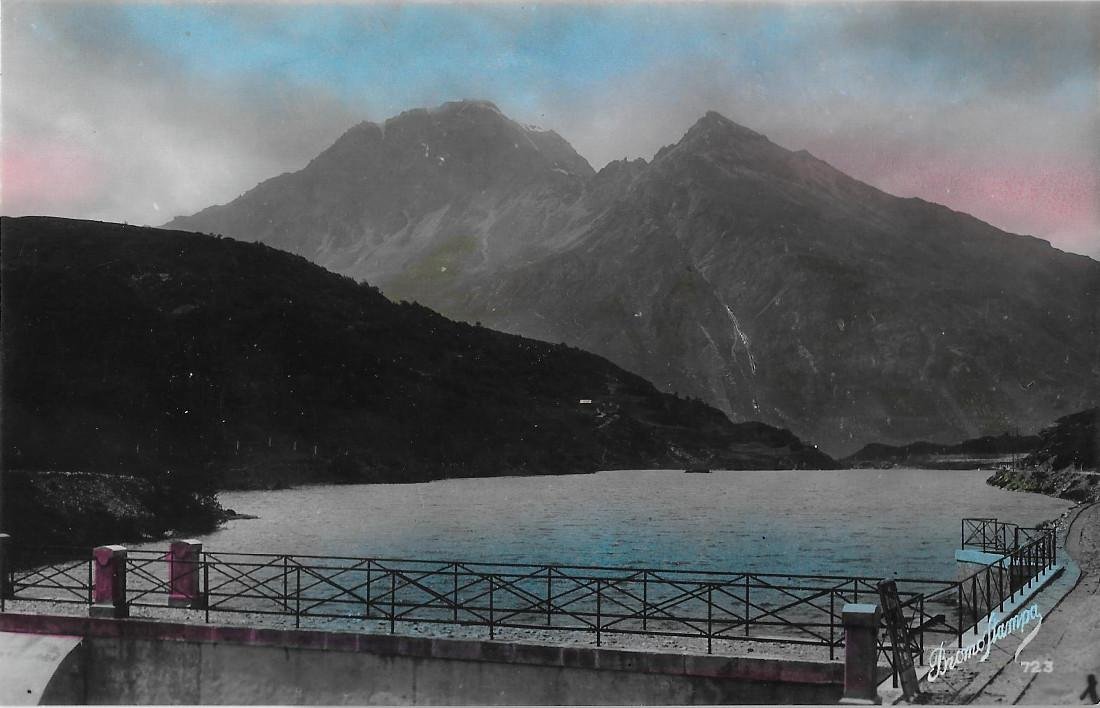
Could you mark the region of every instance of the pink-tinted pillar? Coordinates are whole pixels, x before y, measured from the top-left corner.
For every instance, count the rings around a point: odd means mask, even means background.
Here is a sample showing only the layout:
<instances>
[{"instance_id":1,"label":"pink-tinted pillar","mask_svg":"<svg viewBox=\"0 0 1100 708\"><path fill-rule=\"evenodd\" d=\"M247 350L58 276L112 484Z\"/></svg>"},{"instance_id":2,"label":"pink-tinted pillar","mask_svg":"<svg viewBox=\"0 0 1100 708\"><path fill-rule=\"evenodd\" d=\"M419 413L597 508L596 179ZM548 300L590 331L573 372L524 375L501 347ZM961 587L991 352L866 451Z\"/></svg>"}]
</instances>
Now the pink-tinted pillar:
<instances>
[{"instance_id":1,"label":"pink-tinted pillar","mask_svg":"<svg viewBox=\"0 0 1100 708\"><path fill-rule=\"evenodd\" d=\"M96 547L93 552L94 566L93 604L89 607L89 614L94 617L124 618L128 616L129 609L126 597L126 568L127 548L118 545Z\"/></svg>"},{"instance_id":2,"label":"pink-tinted pillar","mask_svg":"<svg viewBox=\"0 0 1100 708\"><path fill-rule=\"evenodd\" d=\"M877 604L848 603L844 605L842 613L845 636L845 660L843 704L881 704L881 698L877 692L878 679L877 672L878 647L877 642L881 611Z\"/></svg>"},{"instance_id":3,"label":"pink-tinted pillar","mask_svg":"<svg viewBox=\"0 0 1100 708\"><path fill-rule=\"evenodd\" d=\"M171 607L201 608L203 599L200 589L202 543L195 540L181 540L170 543L169 560L169 575L170 581L168 602Z\"/></svg>"}]
</instances>

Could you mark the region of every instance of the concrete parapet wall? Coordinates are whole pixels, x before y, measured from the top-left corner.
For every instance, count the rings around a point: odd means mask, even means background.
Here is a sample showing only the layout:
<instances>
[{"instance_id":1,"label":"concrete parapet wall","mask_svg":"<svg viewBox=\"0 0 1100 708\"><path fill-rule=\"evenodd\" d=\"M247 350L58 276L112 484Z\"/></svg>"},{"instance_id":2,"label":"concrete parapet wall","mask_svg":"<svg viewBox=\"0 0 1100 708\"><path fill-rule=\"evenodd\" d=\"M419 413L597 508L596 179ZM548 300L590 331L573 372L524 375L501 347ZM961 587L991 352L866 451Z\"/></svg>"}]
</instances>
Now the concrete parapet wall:
<instances>
[{"instance_id":1,"label":"concrete parapet wall","mask_svg":"<svg viewBox=\"0 0 1100 708\"><path fill-rule=\"evenodd\" d=\"M388 704L678 704L751 703L836 703L842 694L844 668L842 663L706 656L574 647L302 630L284 630L180 624L131 620L10 614L0 614L0 631L71 635L84 638L85 703Z\"/></svg>"}]
</instances>

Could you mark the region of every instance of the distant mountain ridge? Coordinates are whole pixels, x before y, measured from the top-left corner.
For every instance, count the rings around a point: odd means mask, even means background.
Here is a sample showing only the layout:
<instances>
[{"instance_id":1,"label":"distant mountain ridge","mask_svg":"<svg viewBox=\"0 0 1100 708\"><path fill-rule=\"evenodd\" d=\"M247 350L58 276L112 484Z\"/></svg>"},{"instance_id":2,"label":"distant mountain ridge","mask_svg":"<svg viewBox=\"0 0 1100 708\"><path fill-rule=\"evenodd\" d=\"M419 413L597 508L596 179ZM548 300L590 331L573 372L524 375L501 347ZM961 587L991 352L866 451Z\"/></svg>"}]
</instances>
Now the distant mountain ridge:
<instances>
[{"instance_id":1,"label":"distant mountain ridge","mask_svg":"<svg viewBox=\"0 0 1100 708\"><path fill-rule=\"evenodd\" d=\"M925 441L920 441L901 446L895 446L871 443L852 455L841 460L841 464L854 467L887 467L897 465L919 467L972 469L975 462L980 461L985 465L992 465L1009 456L1014 457L1020 462L1040 448L1041 436L1004 433L998 436L985 436L953 444L938 444Z\"/></svg>"},{"instance_id":2,"label":"distant mountain ridge","mask_svg":"<svg viewBox=\"0 0 1100 708\"><path fill-rule=\"evenodd\" d=\"M232 203L175 219L170 226L257 240L297 253L336 271L377 284L392 299L414 299L454 318L593 351L671 391L704 399L738 420L761 420L788 428L835 453L852 452L868 442L951 441L1016 429L1032 430L1061 415L1100 403L1100 262L1060 252L1038 239L1004 233L967 215L916 199L897 198L849 177L805 151L790 151L712 111L701 118L679 141L658 151L652 160L614 161L596 173L556 134L530 131L485 102L457 102L355 127L304 169L263 183Z\"/></svg>"},{"instance_id":3,"label":"distant mountain ridge","mask_svg":"<svg viewBox=\"0 0 1100 708\"><path fill-rule=\"evenodd\" d=\"M408 482L452 477L578 473L614 468L680 468L703 463L718 468L764 469L836 466L830 458L786 431L758 423L734 424L712 407L659 392L647 382L590 353L451 321L418 305L391 303L376 290L271 247L190 233L45 217L0 218L3 301L3 469L129 474L156 481L157 489L182 479L200 489L325 481Z\"/></svg>"}]
</instances>

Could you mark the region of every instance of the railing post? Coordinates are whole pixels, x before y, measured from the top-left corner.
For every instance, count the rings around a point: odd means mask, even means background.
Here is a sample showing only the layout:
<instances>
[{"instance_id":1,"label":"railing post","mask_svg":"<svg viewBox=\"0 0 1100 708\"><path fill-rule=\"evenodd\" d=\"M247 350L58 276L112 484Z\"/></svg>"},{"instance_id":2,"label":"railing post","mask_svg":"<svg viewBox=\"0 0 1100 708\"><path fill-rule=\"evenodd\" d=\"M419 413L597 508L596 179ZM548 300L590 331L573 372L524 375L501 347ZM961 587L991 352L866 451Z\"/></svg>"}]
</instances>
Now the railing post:
<instances>
[{"instance_id":1,"label":"railing post","mask_svg":"<svg viewBox=\"0 0 1100 708\"><path fill-rule=\"evenodd\" d=\"M3 611L5 600L14 598L13 591L14 589L11 580L11 571L9 559L9 553L10 535L5 533L0 533L0 611Z\"/></svg>"},{"instance_id":2,"label":"railing post","mask_svg":"<svg viewBox=\"0 0 1100 708\"><path fill-rule=\"evenodd\" d=\"M1026 558L1027 570L1027 587L1031 587L1031 580L1033 575L1035 575L1035 561L1033 544L1029 544L1024 551L1024 557Z\"/></svg>"},{"instance_id":3,"label":"railing post","mask_svg":"<svg viewBox=\"0 0 1100 708\"><path fill-rule=\"evenodd\" d=\"M392 567L389 570L391 580L390 595L390 633L395 634L396 616L396 572Z\"/></svg>"},{"instance_id":4,"label":"railing post","mask_svg":"<svg viewBox=\"0 0 1100 708\"><path fill-rule=\"evenodd\" d=\"M993 564L986 567L985 576L986 586L985 591L986 601L986 605L984 609L984 614L987 615L992 611L992 606L993 606L991 593L992 589L992 575L994 568Z\"/></svg>"},{"instance_id":5,"label":"railing post","mask_svg":"<svg viewBox=\"0 0 1100 708\"><path fill-rule=\"evenodd\" d=\"M296 563L296 582L295 605L295 627L300 629L301 623L301 563Z\"/></svg>"},{"instance_id":6,"label":"railing post","mask_svg":"<svg viewBox=\"0 0 1100 708\"><path fill-rule=\"evenodd\" d=\"M925 617L924 600L925 596L923 592L919 595L919 616L920 620L919 631L919 640L920 660L922 667L924 664L924 629Z\"/></svg>"},{"instance_id":7,"label":"railing post","mask_svg":"<svg viewBox=\"0 0 1100 708\"><path fill-rule=\"evenodd\" d=\"M459 591L458 586L459 582L458 577L459 572L458 567L458 563L456 562L453 567L452 603L453 607L452 619L454 623L458 623L458 615L459 599L458 595ZM549 608L548 610L548 619L549 617Z\"/></svg>"},{"instance_id":8,"label":"railing post","mask_svg":"<svg viewBox=\"0 0 1100 708\"><path fill-rule=\"evenodd\" d=\"M282 586L283 604L284 611L289 612L289 561L288 556L284 555L283 558ZM369 602L368 604L368 616L369 614ZM369 591L369 582L368 584L368 593Z\"/></svg>"},{"instance_id":9,"label":"railing post","mask_svg":"<svg viewBox=\"0 0 1100 708\"><path fill-rule=\"evenodd\" d=\"M749 600L750 585L749 576L745 575L745 588L744 611L744 636L749 636L750 632L750 625L749 621L750 611L750 598Z\"/></svg>"},{"instance_id":10,"label":"railing post","mask_svg":"<svg viewBox=\"0 0 1100 708\"><path fill-rule=\"evenodd\" d=\"M648 571L643 571L642 577L643 581L642 604L642 627L643 631L647 631L648 615Z\"/></svg>"},{"instance_id":11,"label":"railing post","mask_svg":"<svg viewBox=\"0 0 1100 708\"><path fill-rule=\"evenodd\" d=\"M1002 560L996 564L998 583L999 610L1003 613L1005 596L1004 595L1004 580L1005 570L1003 561L1003 557Z\"/></svg>"},{"instance_id":12,"label":"railing post","mask_svg":"<svg viewBox=\"0 0 1100 708\"><path fill-rule=\"evenodd\" d=\"M713 606L712 597L713 585L708 584L707 593L707 648L708 654L712 654L712 641L713 635L712 622Z\"/></svg>"},{"instance_id":13,"label":"railing post","mask_svg":"<svg viewBox=\"0 0 1100 708\"><path fill-rule=\"evenodd\" d=\"M201 555L202 561L203 585L203 607L205 614L205 623L210 624L210 580L209 576L210 568L210 562L208 554L204 553Z\"/></svg>"},{"instance_id":14,"label":"railing post","mask_svg":"<svg viewBox=\"0 0 1100 708\"><path fill-rule=\"evenodd\" d=\"M957 647L962 648L962 640L964 615L963 596L963 581L958 581L956 585L957 589L957 601L956 605L957 617Z\"/></svg>"},{"instance_id":15,"label":"railing post","mask_svg":"<svg viewBox=\"0 0 1100 708\"><path fill-rule=\"evenodd\" d=\"M495 610L494 603L495 583L494 576L490 575L489 578L489 619L490 639L495 639Z\"/></svg>"},{"instance_id":16,"label":"railing post","mask_svg":"<svg viewBox=\"0 0 1100 708\"><path fill-rule=\"evenodd\" d=\"M829 612L830 619L829 636L829 645L830 661L835 660L835 636L834 632L835 622L835 591L830 590L830 595L829 599L830 603Z\"/></svg>"},{"instance_id":17,"label":"railing post","mask_svg":"<svg viewBox=\"0 0 1100 708\"><path fill-rule=\"evenodd\" d=\"M842 611L845 640L845 656L843 704L881 704L881 699L877 691L878 678L877 674L878 632L881 619L881 610L877 604L848 603L844 605Z\"/></svg>"},{"instance_id":18,"label":"railing post","mask_svg":"<svg viewBox=\"0 0 1100 708\"><path fill-rule=\"evenodd\" d=\"M126 595L126 573L127 549L119 544L94 548L93 554L95 565L95 576L93 594L93 603L89 608L89 615L93 617L123 618L128 616L129 610Z\"/></svg>"},{"instance_id":19,"label":"railing post","mask_svg":"<svg viewBox=\"0 0 1100 708\"><path fill-rule=\"evenodd\" d=\"M546 593L546 621L549 628L552 624L552 576L553 570L552 566L547 566Z\"/></svg>"},{"instance_id":20,"label":"railing post","mask_svg":"<svg viewBox=\"0 0 1100 708\"><path fill-rule=\"evenodd\" d=\"M979 615L978 606L978 596L977 573L971 577L971 604L973 623L973 625L976 629L978 622Z\"/></svg>"},{"instance_id":21,"label":"railing post","mask_svg":"<svg viewBox=\"0 0 1100 708\"><path fill-rule=\"evenodd\" d=\"M195 540L181 540L171 542L169 553L169 590L168 605L172 607L201 608L204 600L200 592L199 561L202 555L202 542Z\"/></svg>"},{"instance_id":22,"label":"railing post","mask_svg":"<svg viewBox=\"0 0 1100 708\"><path fill-rule=\"evenodd\" d=\"M596 643L598 647L601 646L601 626L602 628L601 613L602 598L601 589L601 580L597 578L596 583Z\"/></svg>"},{"instance_id":23,"label":"railing post","mask_svg":"<svg viewBox=\"0 0 1100 708\"><path fill-rule=\"evenodd\" d=\"M365 619L370 620L371 618L372 602L372 574L371 561L368 559L366 566L366 579L365 594L366 606Z\"/></svg>"}]
</instances>

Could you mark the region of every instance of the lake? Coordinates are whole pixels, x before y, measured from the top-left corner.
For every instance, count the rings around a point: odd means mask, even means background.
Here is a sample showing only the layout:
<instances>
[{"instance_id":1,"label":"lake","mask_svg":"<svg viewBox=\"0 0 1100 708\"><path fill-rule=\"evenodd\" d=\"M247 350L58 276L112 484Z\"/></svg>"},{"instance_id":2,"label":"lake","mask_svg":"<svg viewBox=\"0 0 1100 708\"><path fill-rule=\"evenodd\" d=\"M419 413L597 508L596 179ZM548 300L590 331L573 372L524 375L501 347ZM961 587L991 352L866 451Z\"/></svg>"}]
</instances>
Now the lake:
<instances>
[{"instance_id":1,"label":"lake","mask_svg":"<svg viewBox=\"0 0 1100 708\"><path fill-rule=\"evenodd\" d=\"M279 491L226 492L219 495L223 506L261 518L230 521L224 528L202 538L210 551L397 557L423 559L693 568L705 570L953 578L961 517L982 515L1029 526L1058 516L1072 504L1051 497L1000 490L984 483L989 471L885 470L783 471L716 471L708 475L667 471L609 471L590 475L465 479L406 485L311 486Z\"/></svg>"}]
</instances>

